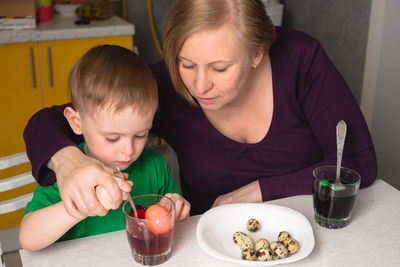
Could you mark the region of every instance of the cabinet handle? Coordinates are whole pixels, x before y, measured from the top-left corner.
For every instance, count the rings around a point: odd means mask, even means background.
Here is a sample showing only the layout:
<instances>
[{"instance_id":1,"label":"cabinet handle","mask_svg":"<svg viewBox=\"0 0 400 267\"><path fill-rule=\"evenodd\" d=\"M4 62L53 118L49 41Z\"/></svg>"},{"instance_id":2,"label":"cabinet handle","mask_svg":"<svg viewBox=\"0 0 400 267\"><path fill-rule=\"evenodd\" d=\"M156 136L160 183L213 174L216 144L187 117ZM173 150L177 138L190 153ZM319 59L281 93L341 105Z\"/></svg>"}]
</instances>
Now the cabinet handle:
<instances>
[{"instance_id":1,"label":"cabinet handle","mask_svg":"<svg viewBox=\"0 0 400 267\"><path fill-rule=\"evenodd\" d=\"M33 49L34 48L30 47L30 60L31 68L32 84L33 88L36 88L36 76L35 71L34 58Z\"/></svg>"},{"instance_id":2,"label":"cabinet handle","mask_svg":"<svg viewBox=\"0 0 400 267\"><path fill-rule=\"evenodd\" d=\"M49 79L49 83L51 88L53 87L53 76L52 65L51 48L49 47L47 47L48 64Z\"/></svg>"}]
</instances>

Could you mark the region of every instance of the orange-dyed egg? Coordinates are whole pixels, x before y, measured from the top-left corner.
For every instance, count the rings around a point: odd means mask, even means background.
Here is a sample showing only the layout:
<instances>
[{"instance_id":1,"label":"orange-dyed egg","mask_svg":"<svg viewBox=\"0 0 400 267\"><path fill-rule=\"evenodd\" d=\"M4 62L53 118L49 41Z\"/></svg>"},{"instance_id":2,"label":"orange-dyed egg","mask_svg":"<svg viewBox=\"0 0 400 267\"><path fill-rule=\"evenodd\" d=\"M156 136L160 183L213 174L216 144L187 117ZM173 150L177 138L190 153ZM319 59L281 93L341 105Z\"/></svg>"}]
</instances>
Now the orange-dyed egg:
<instances>
[{"instance_id":1,"label":"orange-dyed egg","mask_svg":"<svg viewBox=\"0 0 400 267\"><path fill-rule=\"evenodd\" d=\"M157 235L158 234L166 233L167 232L172 228L171 223L172 218L169 216L167 216L170 212L165 208L159 205L155 204L156 205L151 205L146 211L145 215L145 219L149 220L147 223L149 230L153 233Z\"/></svg>"}]
</instances>

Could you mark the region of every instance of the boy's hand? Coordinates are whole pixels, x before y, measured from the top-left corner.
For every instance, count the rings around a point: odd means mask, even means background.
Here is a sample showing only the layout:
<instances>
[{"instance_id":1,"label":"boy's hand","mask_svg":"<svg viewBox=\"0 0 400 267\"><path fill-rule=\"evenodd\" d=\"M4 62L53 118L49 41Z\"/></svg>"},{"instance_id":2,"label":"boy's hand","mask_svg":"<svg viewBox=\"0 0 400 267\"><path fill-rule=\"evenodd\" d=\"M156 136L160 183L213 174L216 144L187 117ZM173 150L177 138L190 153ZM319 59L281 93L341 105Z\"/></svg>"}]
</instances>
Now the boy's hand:
<instances>
[{"instance_id":1,"label":"boy's hand","mask_svg":"<svg viewBox=\"0 0 400 267\"><path fill-rule=\"evenodd\" d=\"M179 221L186 219L189 215L189 214L191 207L190 203L178 194L176 193L168 193L164 196L166 196L170 198L174 201L175 205L175 218L178 222Z\"/></svg>"},{"instance_id":2,"label":"boy's hand","mask_svg":"<svg viewBox=\"0 0 400 267\"><path fill-rule=\"evenodd\" d=\"M116 209L120 206L116 203L111 201L111 199L105 188L99 185L95 188L96 194L96 196L101 205L107 210L107 212L111 209Z\"/></svg>"},{"instance_id":3,"label":"boy's hand","mask_svg":"<svg viewBox=\"0 0 400 267\"><path fill-rule=\"evenodd\" d=\"M123 174L125 178L125 179L123 182L120 178L118 182L117 180L118 185L121 190L122 194L122 197L124 201L128 200L128 196L129 196L131 190L127 191L129 192L124 191L125 189L126 183L129 184L129 185L132 190L133 183L132 181L126 180L128 178L128 174L124 173Z\"/></svg>"}]
</instances>

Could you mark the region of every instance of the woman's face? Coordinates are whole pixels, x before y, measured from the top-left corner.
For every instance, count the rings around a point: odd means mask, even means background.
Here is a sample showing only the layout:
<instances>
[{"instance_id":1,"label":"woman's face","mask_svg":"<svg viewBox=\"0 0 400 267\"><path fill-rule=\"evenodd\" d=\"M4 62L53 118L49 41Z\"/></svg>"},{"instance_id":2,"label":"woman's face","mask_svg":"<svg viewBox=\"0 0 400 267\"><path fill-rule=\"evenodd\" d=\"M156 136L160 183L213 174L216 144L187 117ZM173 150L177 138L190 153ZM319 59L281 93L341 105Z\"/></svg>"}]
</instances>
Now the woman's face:
<instances>
[{"instance_id":1,"label":"woman's face","mask_svg":"<svg viewBox=\"0 0 400 267\"><path fill-rule=\"evenodd\" d=\"M241 46L234 32L229 25L224 25L218 29L196 33L188 37L185 41L178 55L178 66L180 75L186 87L194 98L198 99L198 102L203 110L213 111L220 110L228 106L240 103L240 99L249 83L249 78L255 58L248 55Z\"/></svg>"}]
</instances>

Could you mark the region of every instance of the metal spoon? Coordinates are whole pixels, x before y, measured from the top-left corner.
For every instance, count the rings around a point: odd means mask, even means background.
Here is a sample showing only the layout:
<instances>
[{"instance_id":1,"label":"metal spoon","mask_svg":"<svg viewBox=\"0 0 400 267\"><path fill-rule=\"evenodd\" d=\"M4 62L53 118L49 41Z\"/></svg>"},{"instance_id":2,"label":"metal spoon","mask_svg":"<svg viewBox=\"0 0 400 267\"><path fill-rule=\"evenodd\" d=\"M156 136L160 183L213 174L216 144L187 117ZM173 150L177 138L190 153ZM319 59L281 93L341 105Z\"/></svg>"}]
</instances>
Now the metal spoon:
<instances>
[{"instance_id":1,"label":"metal spoon","mask_svg":"<svg viewBox=\"0 0 400 267\"><path fill-rule=\"evenodd\" d=\"M345 186L340 182L340 174L342 159L344 143L346 135L347 127L346 123L342 120L337 124L336 129L337 150L337 163L336 174L336 178L335 182L331 183L330 184L330 188L336 191L344 190Z\"/></svg>"},{"instance_id":2,"label":"metal spoon","mask_svg":"<svg viewBox=\"0 0 400 267\"><path fill-rule=\"evenodd\" d=\"M118 165L117 166L113 166L114 175L117 176L117 175L121 177L122 180L126 180L125 179ZM137 211L134 203L132 199L130 194L128 194L128 200L133 210L134 214L134 216L138 218Z\"/></svg>"}]
</instances>

